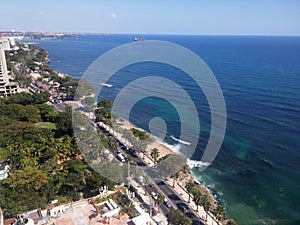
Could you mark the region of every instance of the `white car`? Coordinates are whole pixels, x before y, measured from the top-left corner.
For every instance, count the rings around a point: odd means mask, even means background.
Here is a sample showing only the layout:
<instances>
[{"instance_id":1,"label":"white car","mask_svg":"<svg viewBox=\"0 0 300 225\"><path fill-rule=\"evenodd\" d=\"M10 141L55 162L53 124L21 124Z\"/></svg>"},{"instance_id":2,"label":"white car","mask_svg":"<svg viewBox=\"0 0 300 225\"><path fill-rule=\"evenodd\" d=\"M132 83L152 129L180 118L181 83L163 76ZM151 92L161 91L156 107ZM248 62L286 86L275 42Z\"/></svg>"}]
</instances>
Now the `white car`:
<instances>
[{"instance_id":1,"label":"white car","mask_svg":"<svg viewBox=\"0 0 300 225\"><path fill-rule=\"evenodd\" d=\"M152 195L153 199L157 200L158 198L157 194L155 192L151 192L151 197Z\"/></svg>"},{"instance_id":2,"label":"white car","mask_svg":"<svg viewBox=\"0 0 300 225\"><path fill-rule=\"evenodd\" d=\"M164 203L169 209L171 206L171 205L167 198L164 198Z\"/></svg>"}]
</instances>

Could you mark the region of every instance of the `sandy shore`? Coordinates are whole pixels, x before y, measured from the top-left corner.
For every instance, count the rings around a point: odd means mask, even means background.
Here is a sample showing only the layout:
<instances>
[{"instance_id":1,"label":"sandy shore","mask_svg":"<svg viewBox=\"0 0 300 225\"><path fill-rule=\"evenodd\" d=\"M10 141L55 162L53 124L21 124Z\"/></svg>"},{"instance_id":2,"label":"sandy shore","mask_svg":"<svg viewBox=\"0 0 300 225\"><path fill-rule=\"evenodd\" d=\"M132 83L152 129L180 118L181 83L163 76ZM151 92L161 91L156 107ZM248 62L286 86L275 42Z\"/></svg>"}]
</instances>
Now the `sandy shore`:
<instances>
[{"instance_id":1,"label":"sandy shore","mask_svg":"<svg viewBox=\"0 0 300 225\"><path fill-rule=\"evenodd\" d=\"M160 158L170 154L174 154L174 151L166 145L160 141L155 137L147 132L154 141L154 142L148 145L146 150L146 154L150 157L152 148L153 149L156 148L159 150L159 157L157 158ZM116 123L119 125L124 129L131 130L129 129L134 128L146 132L146 131L137 127L136 127L128 121L124 120L125 119L121 119Z\"/></svg>"},{"instance_id":2,"label":"sandy shore","mask_svg":"<svg viewBox=\"0 0 300 225\"><path fill-rule=\"evenodd\" d=\"M157 148L159 151L159 157L157 158L160 158L170 154L173 154L174 153L170 148L163 144L157 141L154 141L156 142L148 146L146 150L146 154L150 156L151 152L151 151L153 148Z\"/></svg>"}]
</instances>

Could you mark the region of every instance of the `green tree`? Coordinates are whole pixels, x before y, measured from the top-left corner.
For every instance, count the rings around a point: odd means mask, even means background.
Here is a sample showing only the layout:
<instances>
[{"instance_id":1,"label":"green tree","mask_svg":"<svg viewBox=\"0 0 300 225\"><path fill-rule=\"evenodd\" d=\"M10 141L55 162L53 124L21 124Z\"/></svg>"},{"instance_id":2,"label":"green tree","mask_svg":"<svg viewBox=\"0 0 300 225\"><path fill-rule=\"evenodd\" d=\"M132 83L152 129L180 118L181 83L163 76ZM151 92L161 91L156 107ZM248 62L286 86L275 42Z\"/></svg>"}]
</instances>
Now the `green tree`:
<instances>
[{"instance_id":1,"label":"green tree","mask_svg":"<svg viewBox=\"0 0 300 225\"><path fill-rule=\"evenodd\" d=\"M206 213L206 222L207 220L208 212L210 211L211 203L210 203L207 195L203 195L201 199L201 203Z\"/></svg>"},{"instance_id":2,"label":"green tree","mask_svg":"<svg viewBox=\"0 0 300 225\"><path fill-rule=\"evenodd\" d=\"M103 100L99 102L98 102L97 106L100 108L103 108L107 110L111 110L113 107L113 102L109 100Z\"/></svg>"},{"instance_id":3,"label":"green tree","mask_svg":"<svg viewBox=\"0 0 300 225\"><path fill-rule=\"evenodd\" d=\"M72 121L72 111L71 107L67 106L65 110L65 112L60 112L56 120L56 125L58 129L58 132L63 135L64 134L71 135L73 134Z\"/></svg>"},{"instance_id":4,"label":"green tree","mask_svg":"<svg viewBox=\"0 0 300 225\"><path fill-rule=\"evenodd\" d=\"M119 166L119 162L113 161L111 162L104 162L100 164L94 165L95 170L99 172L100 174L104 174L107 176L105 177L110 177L113 182L117 183L121 184L120 183L124 182L125 179L123 178L127 177L127 173L125 172L124 174L124 170Z\"/></svg>"},{"instance_id":5,"label":"green tree","mask_svg":"<svg viewBox=\"0 0 300 225\"><path fill-rule=\"evenodd\" d=\"M38 105L35 105L38 107L40 114L41 117L44 122L55 122L56 117L60 114L54 109L54 107L52 105L42 104Z\"/></svg>"},{"instance_id":6,"label":"green tree","mask_svg":"<svg viewBox=\"0 0 300 225\"><path fill-rule=\"evenodd\" d=\"M192 220L185 215L184 213L179 210L174 210L176 211L172 210L174 211L170 211L167 216L168 224L173 225L190 225L192 224Z\"/></svg>"},{"instance_id":7,"label":"green tree","mask_svg":"<svg viewBox=\"0 0 300 225\"><path fill-rule=\"evenodd\" d=\"M217 219L219 221L223 220L225 217L225 210L223 206L222 205L218 205L217 207L213 212Z\"/></svg>"},{"instance_id":8,"label":"green tree","mask_svg":"<svg viewBox=\"0 0 300 225\"><path fill-rule=\"evenodd\" d=\"M233 220L231 219L227 221L226 224L227 225L237 225L237 223Z\"/></svg>"},{"instance_id":9,"label":"green tree","mask_svg":"<svg viewBox=\"0 0 300 225\"><path fill-rule=\"evenodd\" d=\"M11 188L16 191L21 192L19 193L26 191L39 191L42 187L44 185L48 182L48 175L46 171L43 171L36 167L33 167L29 166L24 168L23 169L14 171L7 179L3 180L3 184L6 184Z\"/></svg>"},{"instance_id":10,"label":"green tree","mask_svg":"<svg viewBox=\"0 0 300 225\"><path fill-rule=\"evenodd\" d=\"M188 182L185 186L186 189L189 195L188 203L190 203L190 199L192 194L194 191L195 186L194 182Z\"/></svg>"},{"instance_id":11,"label":"green tree","mask_svg":"<svg viewBox=\"0 0 300 225\"><path fill-rule=\"evenodd\" d=\"M195 203L197 207L196 211L197 210L198 213L198 208L200 204L201 206L202 202L202 195L199 189L195 188L193 194L194 197L193 200Z\"/></svg>"},{"instance_id":12,"label":"green tree","mask_svg":"<svg viewBox=\"0 0 300 225\"><path fill-rule=\"evenodd\" d=\"M24 117L25 121L30 122L36 123L42 120L41 119L41 118L39 110L35 105L26 105L24 108L25 114L24 112Z\"/></svg>"},{"instance_id":13,"label":"green tree","mask_svg":"<svg viewBox=\"0 0 300 225\"><path fill-rule=\"evenodd\" d=\"M162 205L164 201L165 196L160 192L158 192L157 197L157 208L159 213L160 204L161 205Z\"/></svg>"},{"instance_id":14,"label":"green tree","mask_svg":"<svg viewBox=\"0 0 300 225\"><path fill-rule=\"evenodd\" d=\"M180 171L184 166L186 163L186 159L184 156L177 154L172 154L170 155L169 155L160 159L159 162L157 170L160 172L161 176L166 177L173 176L173 186L175 186L175 180L178 176Z\"/></svg>"},{"instance_id":15,"label":"green tree","mask_svg":"<svg viewBox=\"0 0 300 225\"><path fill-rule=\"evenodd\" d=\"M70 160L65 163L65 171L66 169L68 173L67 174L66 181L65 186L66 184L69 188L73 188L75 192L82 190L87 183L86 181L86 177L87 167L82 161L76 159L74 160Z\"/></svg>"},{"instance_id":16,"label":"green tree","mask_svg":"<svg viewBox=\"0 0 300 225\"><path fill-rule=\"evenodd\" d=\"M67 87L69 90L71 85L76 91L76 99L74 100L77 100L84 96L87 96L93 93L94 89L88 81L82 79L78 81L78 80L73 79L68 82L64 83L63 86ZM72 95L74 94L72 93L71 93ZM76 87L77 85L77 89ZM70 83L71 82L73 83Z\"/></svg>"},{"instance_id":17,"label":"green tree","mask_svg":"<svg viewBox=\"0 0 300 225\"><path fill-rule=\"evenodd\" d=\"M81 103L90 111L94 110L96 105L96 102L94 97L86 97L82 99Z\"/></svg>"},{"instance_id":18,"label":"green tree","mask_svg":"<svg viewBox=\"0 0 300 225\"><path fill-rule=\"evenodd\" d=\"M150 155L151 155L152 158L156 163L159 156L160 153L158 149L157 148L153 148L151 151Z\"/></svg>"},{"instance_id":19,"label":"green tree","mask_svg":"<svg viewBox=\"0 0 300 225\"><path fill-rule=\"evenodd\" d=\"M109 137L108 140L108 146L111 150L116 151L118 149L119 145L117 141L112 137Z\"/></svg>"}]
</instances>

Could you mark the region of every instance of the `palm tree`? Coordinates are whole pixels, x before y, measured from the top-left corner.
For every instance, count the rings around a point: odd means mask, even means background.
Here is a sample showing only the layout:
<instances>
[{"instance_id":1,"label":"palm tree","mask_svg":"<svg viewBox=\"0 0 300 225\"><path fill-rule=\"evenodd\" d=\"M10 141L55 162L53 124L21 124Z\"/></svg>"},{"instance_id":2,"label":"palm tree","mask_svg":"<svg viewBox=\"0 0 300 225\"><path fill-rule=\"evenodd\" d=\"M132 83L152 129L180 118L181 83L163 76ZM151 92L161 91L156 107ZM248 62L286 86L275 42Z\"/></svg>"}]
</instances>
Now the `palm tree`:
<instances>
[{"instance_id":1,"label":"palm tree","mask_svg":"<svg viewBox=\"0 0 300 225\"><path fill-rule=\"evenodd\" d=\"M110 138L109 136L108 141L109 148L113 150L114 153L116 149L117 150L119 146L115 139L111 137Z\"/></svg>"},{"instance_id":2,"label":"palm tree","mask_svg":"<svg viewBox=\"0 0 300 225\"><path fill-rule=\"evenodd\" d=\"M201 206L202 200L202 195L199 189L195 188L193 194L194 197L193 200L195 203L197 207L196 211L198 212L198 208L200 204Z\"/></svg>"},{"instance_id":3,"label":"palm tree","mask_svg":"<svg viewBox=\"0 0 300 225\"><path fill-rule=\"evenodd\" d=\"M150 182L150 178L151 177L147 176L144 178L144 182L145 196L147 194L146 191L146 187L149 183Z\"/></svg>"},{"instance_id":4,"label":"palm tree","mask_svg":"<svg viewBox=\"0 0 300 225\"><path fill-rule=\"evenodd\" d=\"M214 214L216 217L218 221L219 221L225 218L225 210L223 206L222 205L218 205L216 209L214 210Z\"/></svg>"},{"instance_id":5,"label":"palm tree","mask_svg":"<svg viewBox=\"0 0 300 225\"><path fill-rule=\"evenodd\" d=\"M207 222L207 218L209 210L210 210L211 204L208 199L207 195L203 195L201 199L201 203L206 213L206 220Z\"/></svg>"},{"instance_id":6,"label":"palm tree","mask_svg":"<svg viewBox=\"0 0 300 225\"><path fill-rule=\"evenodd\" d=\"M189 195L188 203L190 203L190 199L191 195L194 191L195 186L194 182L188 182L185 186L186 189Z\"/></svg>"},{"instance_id":7,"label":"palm tree","mask_svg":"<svg viewBox=\"0 0 300 225\"><path fill-rule=\"evenodd\" d=\"M151 154L150 154L154 161L157 162L157 160L159 156L160 153L158 149L157 148L153 148L151 151Z\"/></svg>"},{"instance_id":8,"label":"palm tree","mask_svg":"<svg viewBox=\"0 0 300 225\"><path fill-rule=\"evenodd\" d=\"M178 177L179 177L179 172L181 171L177 171L173 176L173 187L175 187L175 182Z\"/></svg>"},{"instance_id":9,"label":"palm tree","mask_svg":"<svg viewBox=\"0 0 300 225\"><path fill-rule=\"evenodd\" d=\"M129 148L132 144L131 141L132 143L133 137L132 133L128 130L124 129L122 133L122 135L125 141L125 144L127 141L127 145Z\"/></svg>"},{"instance_id":10,"label":"palm tree","mask_svg":"<svg viewBox=\"0 0 300 225\"><path fill-rule=\"evenodd\" d=\"M233 220L231 219L227 221L226 225L237 225L237 223Z\"/></svg>"},{"instance_id":11,"label":"palm tree","mask_svg":"<svg viewBox=\"0 0 300 225\"><path fill-rule=\"evenodd\" d=\"M159 206L163 204L165 196L164 198L164 195L160 192L158 192L157 197L157 202L158 206L157 204L158 211L159 213Z\"/></svg>"}]
</instances>

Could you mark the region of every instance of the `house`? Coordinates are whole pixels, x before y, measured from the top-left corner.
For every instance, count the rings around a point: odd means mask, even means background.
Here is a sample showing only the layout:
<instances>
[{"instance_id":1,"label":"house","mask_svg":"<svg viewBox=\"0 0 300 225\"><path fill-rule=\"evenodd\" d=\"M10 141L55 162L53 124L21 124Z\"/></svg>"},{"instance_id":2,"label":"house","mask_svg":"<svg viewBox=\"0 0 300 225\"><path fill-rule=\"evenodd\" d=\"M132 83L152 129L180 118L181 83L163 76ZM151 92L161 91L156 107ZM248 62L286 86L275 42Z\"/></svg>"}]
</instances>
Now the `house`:
<instances>
[{"instance_id":1,"label":"house","mask_svg":"<svg viewBox=\"0 0 300 225\"><path fill-rule=\"evenodd\" d=\"M132 218L132 223L135 225L150 225L151 223L151 219L148 213L143 213L145 214L142 214L134 218Z\"/></svg>"},{"instance_id":2,"label":"house","mask_svg":"<svg viewBox=\"0 0 300 225\"><path fill-rule=\"evenodd\" d=\"M0 162L0 180L2 180L8 177L9 167L10 161L3 161L5 162Z\"/></svg>"},{"instance_id":3,"label":"house","mask_svg":"<svg viewBox=\"0 0 300 225\"><path fill-rule=\"evenodd\" d=\"M23 224L29 225L33 224L32 225L36 224L40 221L42 220L42 216L41 209L37 209L33 210L20 214L17 215L17 218L22 220L20 221L24 223ZM18 225L18 223L15 224Z\"/></svg>"}]
</instances>

